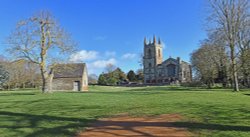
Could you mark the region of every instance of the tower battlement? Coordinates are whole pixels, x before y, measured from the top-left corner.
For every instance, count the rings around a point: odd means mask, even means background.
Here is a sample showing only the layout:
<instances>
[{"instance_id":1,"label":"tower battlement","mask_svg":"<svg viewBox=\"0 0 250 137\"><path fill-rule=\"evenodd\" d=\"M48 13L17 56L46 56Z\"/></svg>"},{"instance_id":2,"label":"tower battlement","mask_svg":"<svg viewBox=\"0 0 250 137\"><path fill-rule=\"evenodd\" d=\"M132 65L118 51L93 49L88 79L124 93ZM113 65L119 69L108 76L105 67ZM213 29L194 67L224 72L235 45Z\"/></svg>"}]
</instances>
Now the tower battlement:
<instances>
[{"instance_id":1,"label":"tower battlement","mask_svg":"<svg viewBox=\"0 0 250 137\"><path fill-rule=\"evenodd\" d=\"M146 36L144 39L144 46L163 46L161 45L162 43L160 38L158 38L158 43L156 39L156 38L155 34L153 37L153 41L152 43L150 38L148 42Z\"/></svg>"},{"instance_id":2,"label":"tower battlement","mask_svg":"<svg viewBox=\"0 0 250 137\"><path fill-rule=\"evenodd\" d=\"M149 62L153 65L151 66L154 67L162 63L163 58L162 49L163 51L160 39L159 39L157 43L156 36L153 37L153 41L152 43L150 39L148 43L146 37L144 39L144 58L145 60L143 61Z\"/></svg>"}]
</instances>

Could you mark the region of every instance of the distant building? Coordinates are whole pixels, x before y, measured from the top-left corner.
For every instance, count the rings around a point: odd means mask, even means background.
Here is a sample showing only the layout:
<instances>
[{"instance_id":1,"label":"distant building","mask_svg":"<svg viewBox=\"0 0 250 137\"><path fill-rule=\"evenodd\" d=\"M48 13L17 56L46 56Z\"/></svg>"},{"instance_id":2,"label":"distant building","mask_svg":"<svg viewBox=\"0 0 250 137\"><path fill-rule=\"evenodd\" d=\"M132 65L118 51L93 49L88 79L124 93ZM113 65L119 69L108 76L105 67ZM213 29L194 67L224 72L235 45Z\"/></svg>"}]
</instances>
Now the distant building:
<instances>
[{"instance_id":1,"label":"distant building","mask_svg":"<svg viewBox=\"0 0 250 137\"><path fill-rule=\"evenodd\" d=\"M88 89L88 77L87 68L85 63L74 63L72 64L59 64L54 67L51 73L52 73L51 82L51 89L55 91L87 91Z\"/></svg>"},{"instance_id":2,"label":"distant building","mask_svg":"<svg viewBox=\"0 0 250 137\"><path fill-rule=\"evenodd\" d=\"M144 54L143 58L144 78L144 84L166 84L184 82L191 82L192 80L192 75L191 66L188 62L182 61L178 56L176 59L172 58L171 57L164 61L163 60L163 56L162 52L163 52L161 41L160 38L157 43L156 38L154 35L153 42L149 41L149 43L147 43L146 37L144 40Z\"/></svg>"}]
</instances>

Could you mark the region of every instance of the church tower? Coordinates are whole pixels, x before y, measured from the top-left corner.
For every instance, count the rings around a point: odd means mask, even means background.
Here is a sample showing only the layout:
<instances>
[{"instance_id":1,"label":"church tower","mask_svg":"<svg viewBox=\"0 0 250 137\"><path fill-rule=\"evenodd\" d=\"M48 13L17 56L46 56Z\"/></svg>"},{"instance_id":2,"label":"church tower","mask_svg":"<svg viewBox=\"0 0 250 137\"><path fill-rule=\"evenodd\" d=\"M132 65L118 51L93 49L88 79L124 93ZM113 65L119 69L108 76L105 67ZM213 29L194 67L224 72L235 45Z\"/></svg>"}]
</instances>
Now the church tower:
<instances>
[{"instance_id":1,"label":"church tower","mask_svg":"<svg viewBox=\"0 0 250 137\"><path fill-rule=\"evenodd\" d=\"M144 50L143 61L144 79L144 83L156 83L156 77L157 65L163 64L162 63L163 59L162 48L162 44L160 38L157 43L157 41L155 36L153 37L153 41L152 43L150 39L148 43L146 38L144 38Z\"/></svg>"}]
</instances>

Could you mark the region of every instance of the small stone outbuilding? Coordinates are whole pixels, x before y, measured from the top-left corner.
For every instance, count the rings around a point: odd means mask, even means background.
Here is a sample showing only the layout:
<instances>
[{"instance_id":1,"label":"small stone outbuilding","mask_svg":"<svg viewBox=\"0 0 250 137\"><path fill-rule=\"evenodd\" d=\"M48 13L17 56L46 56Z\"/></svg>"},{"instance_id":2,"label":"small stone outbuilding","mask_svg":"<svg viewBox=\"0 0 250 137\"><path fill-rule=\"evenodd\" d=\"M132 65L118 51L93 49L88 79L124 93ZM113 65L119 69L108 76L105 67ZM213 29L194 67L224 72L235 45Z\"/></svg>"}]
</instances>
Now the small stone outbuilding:
<instances>
[{"instance_id":1,"label":"small stone outbuilding","mask_svg":"<svg viewBox=\"0 0 250 137\"><path fill-rule=\"evenodd\" d=\"M54 91L88 91L88 78L87 67L85 63L74 63L70 64L58 64L53 68L51 72L52 76L51 81L51 89Z\"/></svg>"}]
</instances>

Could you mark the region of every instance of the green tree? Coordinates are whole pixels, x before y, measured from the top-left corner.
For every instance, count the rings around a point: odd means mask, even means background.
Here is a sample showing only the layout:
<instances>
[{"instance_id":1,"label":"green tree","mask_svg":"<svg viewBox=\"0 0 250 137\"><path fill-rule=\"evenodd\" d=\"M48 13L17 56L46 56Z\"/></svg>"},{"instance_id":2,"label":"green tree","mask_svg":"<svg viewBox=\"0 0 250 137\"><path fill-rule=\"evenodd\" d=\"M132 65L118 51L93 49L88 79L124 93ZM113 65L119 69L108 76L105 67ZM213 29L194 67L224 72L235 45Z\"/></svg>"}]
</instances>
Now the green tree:
<instances>
[{"instance_id":1,"label":"green tree","mask_svg":"<svg viewBox=\"0 0 250 137\"><path fill-rule=\"evenodd\" d=\"M113 77L109 77L107 80L107 84L105 85L113 86L117 85L118 80L117 79Z\"/></svg>"},{"instance_id":2,"label":"green tree","mask_svg":"<svg viewBox=\"0 0 250 137\"><path fill-rule=\"evenodd\" d=\"M119 81L123 81L127 79L127 77L125 73L119 68L118 68L113 71L114 75L115 78Z\"/></svg>"},{"instance_id":3,"label":"green tree","mask_svg":"<svg viewBox=\"0 0 250 137\"><path fill-rule=\"evenodd\" d=\"M128 80L132 82L138 81L137 80L136 75L134 71L132 70L130 70L127 75Z\"/></svg>"},{"instance_id":4,"label":"green tree","mask_svg":"<svg viewBox=\"0 0 250 137\"><path fill-rule=\"evenodd\" d=\"M99 76L98 80L98 84L101 85L113 85L111 86L117 85L118 82L123 81L127 79L126 76L126 74L119 68L114 69L113 65L112 67L113 68L108 70L111 70L106 72L108 73L103 73Z\"/></svg>"},{"instance_id":5,"label":"green tree","mask_svg":"<svg viewBox=\"0 0 250 137\"><path fill-rule=\"evenodd\" d=\"M143 69L138 69L136 73L136 77L138 81L143 82L144 78Z\"/></svg>"},{"instance_id":6,"label":"green tree","mask_svg":"<svg viewBox=\"0 0 250 137\"><path fill-rule=\"evenodd\" d=\"M106 85L107 84L107 80L105 76L105 74L100 74L98 80L98 84L101 85Z\"/></svg>"}]
</instances>

